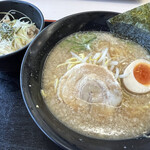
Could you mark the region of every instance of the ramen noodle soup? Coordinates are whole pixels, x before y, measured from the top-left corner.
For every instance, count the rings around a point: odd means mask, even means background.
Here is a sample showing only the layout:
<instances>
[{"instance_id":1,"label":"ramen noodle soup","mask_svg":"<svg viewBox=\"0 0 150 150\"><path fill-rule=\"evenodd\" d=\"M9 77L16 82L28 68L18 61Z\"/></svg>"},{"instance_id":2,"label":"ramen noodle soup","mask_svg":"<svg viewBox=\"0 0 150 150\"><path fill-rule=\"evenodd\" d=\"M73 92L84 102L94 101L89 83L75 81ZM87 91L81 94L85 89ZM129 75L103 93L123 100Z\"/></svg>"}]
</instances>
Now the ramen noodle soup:
<instances>
[{"instance_id":1,"label":"ramen noodle soup","mask_svg":"<svg viewBox=\"0 0 150 150\"><path fill-rule=\"evenodd\" d=\"M58 43L49 54L47 58L43 69L41 93L46 104L55 117L65 125L71 129L81 134L95 138L102 139L125 139L137 137L145 135L150 131L150 61L150 57L147 51L139 45L131 41L118 38L107 32L96 32L93 31L89 32L79 32L71 35L65 38Z\"/></svg>"}]
</instances>

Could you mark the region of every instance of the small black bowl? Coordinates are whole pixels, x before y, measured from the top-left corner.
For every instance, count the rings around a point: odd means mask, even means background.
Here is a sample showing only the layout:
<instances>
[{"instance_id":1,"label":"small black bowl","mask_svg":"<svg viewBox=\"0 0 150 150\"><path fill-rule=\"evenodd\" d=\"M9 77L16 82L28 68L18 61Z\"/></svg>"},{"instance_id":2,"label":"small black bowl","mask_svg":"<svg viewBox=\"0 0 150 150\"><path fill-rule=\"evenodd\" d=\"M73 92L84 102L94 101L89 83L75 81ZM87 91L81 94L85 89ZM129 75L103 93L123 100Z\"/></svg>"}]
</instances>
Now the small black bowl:
<instances>
[{"instance_id":1,"label":"small black bowl","mask_svg":"<svg viewBox=\"0 0 150 150\"><path fill-rule=\"evenodd\" d=\"M0 12L7 12L11 10L15 10L19 11L28 16L37 27L39 30L39 32L43 29L44 25L44 19L43 15L39 9L35 6L34 5L24 1L12 0L7 0L3 1L0 1ZM0 70L5 70L12 69L16 68L16 64L18 66L20 66L23 56L25 52L25 51L30 43L20 49L17 50L17 51L4 55L0 56ZM18 13L17 13L13 16L17 19L21 17L23 17L24 16ZM0 15L0 19L1 18L5 15Z\"/></svg>"},{"instance_id":2,"label":"small black bowl","mask_svg":"<svg viewBox=\"0 0 150 150\"><path fill-rule=\"evenodd\" d=\"M51 49L55 46L58 41L67 36L73 33L81 31L110 31L105 21L119 13L107 12L84 12L86 13L81 13L69 16L62 19L54 23L43 30L32 43L29 47L24 57L22 64L20 76L20 81L21 89L24 101L27 108L31 116L40 129L53 141L60 146L66 149L83 150L126 150L126 149L130 150L134 149L139 150L149 150L150 146L150 140L143 137L134 139L120 140L113 140L95 139L87 137L75 132L68 128L55 118L49 110L44 102L42 97L40 93L41 85L41 79L43 66L46 58Z\"/></svg>"}]
</instances>

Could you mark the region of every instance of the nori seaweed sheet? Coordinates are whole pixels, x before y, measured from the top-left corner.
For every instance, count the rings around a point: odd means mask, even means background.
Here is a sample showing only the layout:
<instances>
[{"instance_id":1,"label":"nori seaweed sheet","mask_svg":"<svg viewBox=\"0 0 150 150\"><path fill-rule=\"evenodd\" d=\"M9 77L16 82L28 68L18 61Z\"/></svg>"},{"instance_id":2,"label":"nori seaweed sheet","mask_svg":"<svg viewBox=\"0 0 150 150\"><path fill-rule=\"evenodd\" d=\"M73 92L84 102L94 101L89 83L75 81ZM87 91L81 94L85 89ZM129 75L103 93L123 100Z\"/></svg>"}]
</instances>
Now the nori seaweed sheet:
<instances>
[{"instance_id":1,"label":"nori seaweed sheet","mask_svg":"<svg viewBox=\"0 0 150 150\"><path fill-rule=\"evenodd\" d=\"M147 3L147 4L140 6L124 13L118 15L114 17L109 19L107 22L108 25L110 29L110 31L124 38L127 38L134 41L138 43L142 46L145 47L150 53L150 3Z\"/></svg>"}]
</instances>

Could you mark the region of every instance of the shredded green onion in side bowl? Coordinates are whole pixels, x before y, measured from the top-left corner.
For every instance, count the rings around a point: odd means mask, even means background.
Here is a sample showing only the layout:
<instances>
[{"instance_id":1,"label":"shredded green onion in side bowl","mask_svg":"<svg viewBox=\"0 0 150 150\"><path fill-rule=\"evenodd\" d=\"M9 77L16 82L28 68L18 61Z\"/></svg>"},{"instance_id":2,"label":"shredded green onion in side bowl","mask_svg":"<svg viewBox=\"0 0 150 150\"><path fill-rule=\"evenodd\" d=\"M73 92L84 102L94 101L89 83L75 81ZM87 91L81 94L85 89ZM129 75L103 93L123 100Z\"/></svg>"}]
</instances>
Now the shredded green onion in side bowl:
<instances>
[{"instance_id":1,"label":"shredded green onion in side bowl","mask_svg":"<svg viewBox=\"0 0 150 150\"><path fill-rule=\"evenodd\" d=\"M39 30L29 17L24 14L23 13L16 10L11 10L8 12L0 12L0 14L4 14L4 16L0 21L0 56L5 55L9 53L13 52L23 47L28 44L28 43L32 41L32 39L36 36L39 31ZM24 17L18 18L20 19L15 19L14 14L15 14L18 13L22 15Z\"/></svg>"}]
</instances>

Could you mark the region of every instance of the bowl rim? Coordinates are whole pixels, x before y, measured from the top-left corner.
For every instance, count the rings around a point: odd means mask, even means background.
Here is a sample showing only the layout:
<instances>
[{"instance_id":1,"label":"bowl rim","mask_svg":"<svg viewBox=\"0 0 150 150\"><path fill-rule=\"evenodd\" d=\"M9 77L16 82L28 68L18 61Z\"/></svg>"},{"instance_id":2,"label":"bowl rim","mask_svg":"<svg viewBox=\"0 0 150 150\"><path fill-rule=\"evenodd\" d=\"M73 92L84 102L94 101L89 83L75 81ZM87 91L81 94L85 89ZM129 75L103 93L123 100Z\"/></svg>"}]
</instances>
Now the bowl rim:
<instances>
[{"instance_id":1,"label":"bowl rim","mask_svg":"<svg viewBox=\"0 0 150 150\"><path fill-rule=\"evenodd\" d=\"M39 31L38 34L33 38L35 39L40 32L41 32L43 28L45 23L44 22L44 17L41 11L38 7L33 4L26 1L16 0L3 0L1 1L0 2L0 3L7 2L11 2L20 3L31 6L32 8L36 9L40 16L42 21L41 24L40 29L39 27ZM3 55L0 56L0 59L6 58L10 56L12 56L22 51L27 48L30 44L31 42L28 43L28 44L21 48L13 52Z\"/></svg>"},{"instance_id":2,"label":"bowl rim","mask_svg":"<svg viewBox=\"0 0 150 150\"><path fill-rule=\"evenodd\" d=\"M59 138L61 138L57 136L55 132L51 129L51 131L55 136L55 138L52 134L52 136L48 135L46 130L41 125L42 123L38 121L40 119L34 114L31 110L28 104L28 102L30 103L32 102L29 102L29 99L27 99L24 93L23 80L24 64L25 64L28 52L36 40L39 36L39 34L31 43L28 48L26 52L22 61L20 72L20 84L21 92L23 99L23 100L28 111L31 117L34 121L36 124L45 135L56 144L62 148L64 148L68 150L71 150L72 146L68 144L68 145L65 144L59 141ZM108 11L84 11L86 12L81 12L69 15L60 19L55 22L54 22L50 25L43 29L44 30L40 33L43 33L49 26L53 26L51 25L61 21L71 17L77 15L88 13L108 13L117 14L115 15L119 14L118 12ZM102 141L114 141L112 142L121 141L119 142L125 141L132 140L133 143L137 138L134 139L125 139L115 140L107 139L109 140L105 139L99 139ZM142 138L137 137L139 138L138 139L140 139ZM42 120L43 122L42 118L40 118ZM42 116L37 116L40 117Z\"/></svg>"}]
</instances>

